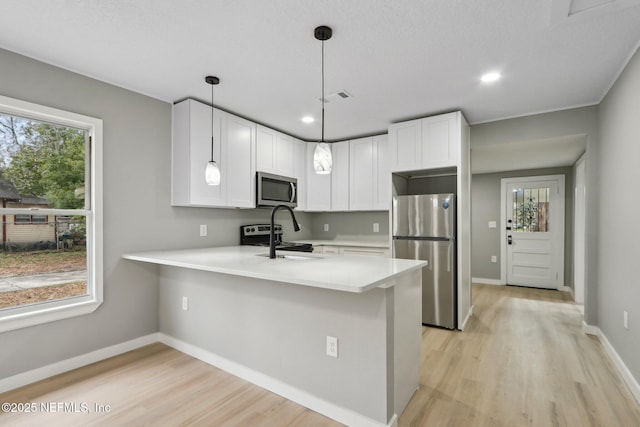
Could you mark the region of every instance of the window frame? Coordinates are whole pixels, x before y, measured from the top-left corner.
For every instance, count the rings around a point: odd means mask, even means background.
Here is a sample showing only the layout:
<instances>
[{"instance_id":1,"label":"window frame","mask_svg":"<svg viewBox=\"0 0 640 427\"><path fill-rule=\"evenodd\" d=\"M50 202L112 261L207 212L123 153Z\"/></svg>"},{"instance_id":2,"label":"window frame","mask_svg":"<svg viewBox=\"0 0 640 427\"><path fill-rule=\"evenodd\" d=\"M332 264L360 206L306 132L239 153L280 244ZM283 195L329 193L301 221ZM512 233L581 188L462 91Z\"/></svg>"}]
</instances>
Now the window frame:
<instances>
[{"instance_id":1,"label":"window frame","mask_svg":"<svg viewBox=\"0 0 640 427\"><path fill-rule=\"evenodd\" d=\"M0 333L8 331L93 313L103 303L103 169L103 120L0 95L0 113L86 130L89 137L87 171L85 178L86 201L84 209L37 209L37 215L46 215L69 216L80 215L85 217L87 222L87 295L7 308L0 310ZM21 208L0 208L0 214L24 214L25 210Z\"/></svg>"}]
</instances>

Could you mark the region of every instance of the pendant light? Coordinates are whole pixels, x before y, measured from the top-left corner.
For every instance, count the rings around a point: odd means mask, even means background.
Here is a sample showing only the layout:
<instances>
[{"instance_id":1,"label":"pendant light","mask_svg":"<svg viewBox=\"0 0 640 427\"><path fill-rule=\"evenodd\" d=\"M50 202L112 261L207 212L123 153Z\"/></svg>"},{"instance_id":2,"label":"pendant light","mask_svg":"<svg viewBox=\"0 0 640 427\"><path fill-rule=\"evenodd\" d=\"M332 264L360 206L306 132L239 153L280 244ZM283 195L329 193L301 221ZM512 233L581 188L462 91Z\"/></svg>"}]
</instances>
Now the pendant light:
<instances>
[{"instance_id":1,"label":"pendant light","mask_svg":"<svg viewBox=\"0 0 640 427\"><path fill-rule=\"evenodd\" d=\"M213 157L214 151L214 118L213 95L213 91L214 85L218 85L220 81L219 78L212 76L205 77L205 82L211 85L211 160L207 163L205 171L205 180L208 185L212 186L216 186L220 185L220 181L221 177L220 170Z\"/></svg>"},{"instance_id":2,"label":"pendant light","mask_svg":"<svg viewBox=\"0 0 640 427\"><path fill-rule=\"evenodd\" d=\"M316 146L313 159L314 169L317 174L327 174L331 173L332 165L332 155L330 147L325 141L324 131L325 129L325 100L324 77L324 41L329 40L332 35L332 31L330 27L324 26L315 27L314 35L316 39L321 41L322 47L321 55L322 61L321 79L322 81L322 96L321 100L322 106L322 120L321 127L322 129L321 140Z\"/></svg>"}]
</instances>

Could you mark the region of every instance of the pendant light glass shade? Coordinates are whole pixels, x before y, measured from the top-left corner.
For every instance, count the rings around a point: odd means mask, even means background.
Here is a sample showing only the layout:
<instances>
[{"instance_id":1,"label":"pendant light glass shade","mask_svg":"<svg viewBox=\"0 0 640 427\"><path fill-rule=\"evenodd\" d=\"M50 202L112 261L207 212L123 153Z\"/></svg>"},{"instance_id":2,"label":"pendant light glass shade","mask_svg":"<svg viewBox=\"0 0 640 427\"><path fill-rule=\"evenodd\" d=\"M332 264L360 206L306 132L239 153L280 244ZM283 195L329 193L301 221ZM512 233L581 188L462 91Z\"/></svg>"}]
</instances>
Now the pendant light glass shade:
<instances>
[{"instance_id":1,"label":"pendant light glass shade","mask_svg":"<svg viewBox=\"0 0 640 427\"><path fill-rule=\"evenodd\" d=\"M315 174L330 174L332 169L332 155L330 147L325 141L325 104L324 73L324 42L332 37L332 29L326 26L320 26L314 29L314 35L316 39L321 41L321 71L322 93L321 101L322 105L321 141L319 142L314 151L313 161Z\"/></svg>"},{"instance_id":2,"label":"pendant light glass shade","mask_svg":"<svg viewBox=\"0 0 640 427\"><path fill-rule=\"evenodd\" d=\"M211 85L211 132L211 159L207 164L205 170L205 181L207 185L212 186L216 186L220 185L221 177L220 169L219 168L213 157L214 153L214 118L213 95L213 86L219 84L219 78L212 76L208 76L205 78L205 82Z\"/></svg>"},{"instance_id":3,"label":"pendant light glass shade","mask_svg":"<svg viewBox=\"0 0 640 427\"><path fill-rule=\"evenodd\" d=\"M313 164L314 162L314 169L317 174L330 174L332 167L332 155L331 150L328 144L324 142L320 142L316 147L314 151Z\"/></svg>"},{"instance_id":4,"label":"pendant light glass shade","mask_svg":"<svg viewBox=\"0 0 640 427\"><path fill-rule=\"evenodd\" d=\"M215 161L209 161L206 166L205 173L205 180L208 185L212 186L216 186L220 185L221 176L220 171Z\"/></svg>"}]
</instances>

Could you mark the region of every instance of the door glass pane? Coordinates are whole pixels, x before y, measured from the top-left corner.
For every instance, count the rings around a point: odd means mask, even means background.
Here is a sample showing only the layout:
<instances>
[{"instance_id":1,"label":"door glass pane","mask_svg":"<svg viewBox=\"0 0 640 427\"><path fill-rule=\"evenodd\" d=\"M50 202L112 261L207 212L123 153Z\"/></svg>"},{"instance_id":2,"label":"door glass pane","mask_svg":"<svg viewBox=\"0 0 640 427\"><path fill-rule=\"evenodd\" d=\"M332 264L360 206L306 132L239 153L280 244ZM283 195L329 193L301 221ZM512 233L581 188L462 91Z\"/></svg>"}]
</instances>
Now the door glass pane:
<instances>
[{"instance_id":1,"label":"door glass pane","mask_svg":"<svg viewBox=\"0 0 640 427\"><path fill-rule=\"evenodd\" d=\"M520 232L549 232L549 187L544 188L519 188L513 190L513 199L512 216L514 224L513 231Z\"/></svg>"}]
</instances>

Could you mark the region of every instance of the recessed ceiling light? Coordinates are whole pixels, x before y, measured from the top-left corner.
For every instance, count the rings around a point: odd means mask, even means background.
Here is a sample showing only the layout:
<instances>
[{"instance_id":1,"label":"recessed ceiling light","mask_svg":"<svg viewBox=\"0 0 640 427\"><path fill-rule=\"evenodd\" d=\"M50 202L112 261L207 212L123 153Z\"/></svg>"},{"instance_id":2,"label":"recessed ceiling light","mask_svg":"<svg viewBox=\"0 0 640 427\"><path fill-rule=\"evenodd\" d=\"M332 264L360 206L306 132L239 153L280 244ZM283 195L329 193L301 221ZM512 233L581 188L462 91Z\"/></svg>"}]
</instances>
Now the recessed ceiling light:
<instances>
[{"instance_id":1,"label":"recessed ceiling light","mask_svg":"<svg viewBox=\"0 0 640 427\"><path fill-rule=\"evenodd\" d=\"M303 117L302 118L302 122L309 124L310 123L312 123L316 120L313 117L309 116L305 116Z\"/></svg>"},{"instance_id":2,"label":"recessed ceiling light","mask_svg":"<svg viewBox=\"0 0 640 427\"><path fill-rule=\"evenodd\" d=\"M494 82L498 80L502 77L500 73L496 72L492 72L482 75L481 80L483 83L487 83Z\"/></svg>"}]
</instances>

